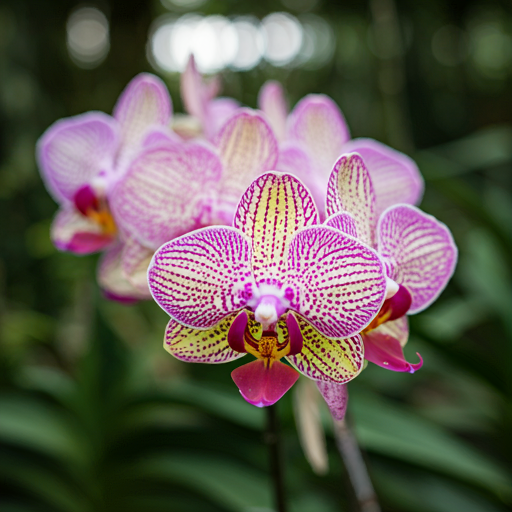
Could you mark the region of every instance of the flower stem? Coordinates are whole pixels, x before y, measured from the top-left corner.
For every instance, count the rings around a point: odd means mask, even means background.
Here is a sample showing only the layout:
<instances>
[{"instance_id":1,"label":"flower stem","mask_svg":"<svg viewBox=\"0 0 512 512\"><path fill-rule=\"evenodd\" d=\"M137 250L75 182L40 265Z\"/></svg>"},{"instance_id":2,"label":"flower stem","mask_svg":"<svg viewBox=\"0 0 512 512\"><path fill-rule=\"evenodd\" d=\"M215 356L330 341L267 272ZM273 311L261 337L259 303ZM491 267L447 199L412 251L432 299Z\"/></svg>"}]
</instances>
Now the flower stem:
<instances>
[{"instance_id":1,"label":"flower stem","mask_svg":"<svg viewBox=\"0 0 512 512\"><path fill-rule=\"evenodd\" d=\"M380 512L380 507L360 449L356 439L344 420L334 420L335 437L338 450L343 460L358 503L360 512Z\"/></svg>"},{"instance_id":2,"label":"flower stem","mask_svg":"<svg viewBox=\"0 0 512 512\"><path fill-rule=\"evenodd\" d=\"M274 493L275 505L277 512L286 512L284 481L283 460L281 451L279 429L279 424L276 405L272 405L265 408L267 412L267 430L265 436L265 441L269 449L271 476L274 486Z\"/></svg>"}]
</instances>

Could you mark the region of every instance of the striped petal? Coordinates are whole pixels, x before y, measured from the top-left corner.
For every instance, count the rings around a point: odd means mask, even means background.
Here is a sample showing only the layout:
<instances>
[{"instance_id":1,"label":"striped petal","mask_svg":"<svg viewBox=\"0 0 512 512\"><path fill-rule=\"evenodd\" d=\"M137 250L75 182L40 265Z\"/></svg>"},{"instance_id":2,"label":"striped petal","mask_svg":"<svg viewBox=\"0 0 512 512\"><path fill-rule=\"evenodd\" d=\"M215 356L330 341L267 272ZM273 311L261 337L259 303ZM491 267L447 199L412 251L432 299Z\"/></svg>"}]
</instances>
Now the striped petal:
<instances>
[{"instance_id":1,"label":"striped petal","mask_svg":"<svg viewBox=\"0 0 512 512\"><path fill-rule=\"evenodd\" d=\"M307 150L312 160L314 168L322 187L326 186L330 170L341 153L343 144L349 140L350 136L348 127L342 113L332 99L323 95L308 95L297 104L291 114L288 123L288 137Z\"/></svg>"},{"instance_id":2,"label":"striped petal","mask_svg":"<svg viewBox=\"0 0 512 512\"><path fill-rule=\"evenodd\" d=\"M152 298L148 290L142 291L133 286L127 278L122 267L122 262L123 244L119 243L111 248L103 254L99 262L97 274L98 282L104 293L108 299L126 303L131 303L140 300L144 300Z\"/></svg>"},{"instance_id":3,"label":"striped petal","mask_svg":"<svg viewBox=\"0 0 512 512\"><path fill-rule=\"evenodd\" d=\"M390 370L398 372L404 372L413 373L421 368L423 361L421 356L417 353L420 360L417 364L412 364L406 361L400 341L392 336L382 333L377 329L362 336L365 349L365 359L377 365Z\"/></svg>"},{"instance_id":4,"label":"striped petal","mask_svg":"<svg viewBox=\"0 0 512 512\"><path fill-rule=\"evenodd\" d=\"M386 279L383 265L377 253L357 240L332 228L324 226L312 226L296 234L289 248L289 284L295 293L291 301L291 307L302 315L324 335L332 337L349 337L363 330L378 312L384 301L386 290Z\"/></svg>"},{"instance_id":5,"label":"striped petal","mask_svg":"<svg viewBox=\"0 0 512 512\"><path fill-rule=\"evenodd\" d=\"M221 173L221 164L215 152L204 146L183 144L161 146L147 149L136 159L132 162L124 175L116 184L110 196L110 206L117 223L123 231L134 237L143 245L155 248L167 241L192 230L209 224L212 200L210 196Z\"/></svg>"},{"instance_id":6,"label":"striped petal","mask_svg":"<svg viewBox=\"0 0 512 512\"><path fill-rule=\"evenodd\" d=\"M288 108L284 93L283 87L279 82L270 80L265 83L260 90L258 98L258 106L260 110L264 112L276 136L279 141L283 140L285 136L288 111Z\"/></svg>"},{"instance_id":7,"label":"striped petal","mask_svg":"<svg viewBox=\"0 0 512 512\"><path fill-rule=\"evenodd\" d=\"M240 106L238 102L232 98L223 97L212 99L208 104L203 129L205 136L210 140L212 139L235 112Z\"/></svg>"},{"instance_id":8,"label":"striped petal","mask_svg":"<svg viewBox=\"0 0 512 512\"><path fill-rule=\"evenodd\" d=\"M452 235L447 227L433 217L410 205L397 205L386 210L380 218L378 227L379 253L391 262L394 272L390 277L400 284L406 286L412 297L412 304L408 313L413 314L423 310L433 302L443 290L454 272L457 260L457 250Z\"/></svg>"},{"instance_id":9,"label":"striped petal","mask_svg":"<svg viewBox=\"0 0 512 512\"><path fill-rule=\"evenodd\" d=\"M167 325L164 340L164 346L165 350L178 359L186 362L216 364L229 362L239 358L246 354L238 352L231 349L227 341L227 334L232 323L237 314L235 313L222 320L212 328L207 330L199 330L186 327L171 319Z\"/></svg>"},{"instance_id":10,"label":"striped petal","mask_svg":"<svg viewBox=\"0 0 512 512\"><path fill-rule=\"evenodd\" d=\"M357 239L357 230L355 220L351 214L347 212L331 215L326 221L325 224L353 237Z\"/></svg>"},{"instance_id":11,"label":"striped petal","mask_svg":"<svg viewBox=\"0 0 512 512\"><path fill-rule=\"evenodd\" d=\"M334 419L340 421L344 419L348 403L348 389L346 384L341 384L323 381L316 381L317 386L324 399L325 400Z\"/></svg>"},{"instance_id":12,"label":"striped petal","mask_svg":"<svg viewBox=\"0 0 512 512\"><path fill-rule=\"evenodd\" d=\"M277 161L278 152L277 141L270 127L261 115L249 109L241 109L227 121L215 138L215 143L218 147L221 161L223 165L223 175L220 183L221 197L224 202L236 207L242 195L253 180L265 172L274 169Z\"/></svg>"},{"instance_id":13,"label":"striped petal","mask_svg":"<svg viewBox=\"0 0 512 512\"><path fill-rule=\"evenodd\" d=\"M359 239L369 245L374 246L376 220L375 207L375 194L369 172L360 155L354 153L346 155L342 155L337 161L330 176L327 191L326 208L327 216L344 211L349 212L354 218Z\"/></svg>"},{"instance_id":14,"label":"striped petal","mask_svg":"<svg viewBox=\"0 0 512 512\"><path fill-rule=\"evenodd\" d=\"M398 203L413 204L419 204L423 194L424 182L416 163L408 156L372 139L359 138L351 140L343 146L343 152L356 152L361 155L370 173L376 196L376 210L378 215L389 207Z\"/></svg>"},{"instance_id":15,"label":"striped petal","mask_svg":"<svg viewBox=\"0 0 512 512\"><path fill-rule=\"evenodd\" d=\"M234 226L240 230L252 240L252 267L256 282L283 283L287 266L287 251L294 234L300 229L318 222L317 212L312 198L306 189L299 180L289 174L273 173L268 173L253 182L240 201L234 220Z\"/></svg>"},{"instance_id":16,"label":"striped petal","mask_svg":"<svg viewBox=\"0 0 512 512\"><path fill-rule=\"evenodd\" d=\"M363 343L360 335L344 338L331 339L324 336L311 325L298 315L294 315L298 322L303 338L303 348L300 354L285 357L294 367L306 376L316 381L327 382L341 384L348 382L358 375L363 368L364 360Z\"/></svg>"},{"instance_id":17,"label":"striped petal","mask_svg":"<svg viewBox=\"0 0 512 512\"><path fill-rule=\"evenodd\" d=\"M250 265L250 247L241 233L230 227L217 227L199 230L171 241L160 248L155 254L148 270L148 277L150 289L156 302L174 319L186 326L202 329L211 328L231 313L244 307L251 296L253 283Z\"/></svg>"},{"instance_id":18,"label":"striped petal","mask_svg":"<svg viewBox=\"0 0 512 512\"><path fill-rule=\"evenodd\" d=\"M119 155L118 159L127 158L127 155L132 154L141 146L145 133L153 126L168 126L172 116L172 102L166 86L158 77L145 73L141 73L131 80L120 96L114 108L113 115L119 122L121 130L121 136L123 147L122 151L123 155Z\"/></svg>"},{"instance_id":19,"label":"striped petal","mask_svg":"<svg viewBox=\"0 0 512 512\"><path fill-rule=\"evenodd\" d=\"M118 128L116 122L108 115L98 112L91 112L77 116L60 120L47 129L37 144L37 158L43 179L49 191L58 202L72 201L77 190L83 186L92 182L95 177L102 173L109 173L112 168L113 162L118 146Z\"/></svg>"},{"instance_id":20,"label":"striped petal","mask_svg":"<svg viewBox=\"0 0 512 512\"><path fill-rule=\"evenodd\" d=\"M100 225L90 219L79 213L76 209L71 207L59 210L52 224L51 231L51 239L55 246L60 250L82 255L101 251L112 243L114 239L114 235L110 234L104 234Z\"/></svg>"}]
</instances>

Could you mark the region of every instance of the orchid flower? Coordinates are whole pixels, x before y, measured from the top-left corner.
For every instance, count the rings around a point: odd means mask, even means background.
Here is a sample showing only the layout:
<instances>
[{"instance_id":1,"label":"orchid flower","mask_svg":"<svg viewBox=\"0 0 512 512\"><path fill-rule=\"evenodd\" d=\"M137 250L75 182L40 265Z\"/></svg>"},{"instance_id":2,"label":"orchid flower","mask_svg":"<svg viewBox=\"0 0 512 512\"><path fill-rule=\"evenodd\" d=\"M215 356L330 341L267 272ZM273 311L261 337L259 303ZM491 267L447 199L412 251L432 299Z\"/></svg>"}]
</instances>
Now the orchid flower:
<instances>
[{"instance_id":1,"label":"orchid flower","mask_svg":"<svg viewBox=\"0 0 512 512\"><path fill-rule=\"evenodd\" d=\"M318 212L311 195L298 179L288 174L270 172L255 180L241 198L231 227L217 226L197 230L166 243L156 251L148 270L149 287L155 300L170 316L164 339L164 348L177 358L188 362L221 363L231 361L250 353L257 359L234 370L232 376L242 395L248 402L261 407L275 403L297 380L299 373L279 360L284 357L300 372L316 381L342 383L349 381L361 371L363 362L362 342L359 333L369 325L383 304L386 292L385 268L376 252L356 239L328 226L318 225Z\"/></svg>"},{"instance_id":2,"label":"orchid flower","mask_svg":"<svg viewBox=\"0 0 512 512\"><path fill-rule=\"evenodd\" d=\"M371 174L376 193L376 210L378 215L387 208L397 203L418 204L423 192L423 180L414 161L407 156L375 140L364 138L350 140L349 129L342 113L332 99L324 95L309 95L300 100L289 116L282 86L278 82L270 81L261 88L258 100L259 107L266 115L280 143L280 152L277 170L296 174L311 189L318 204L323 206L325 192L330 172L334 163L342 153L357 152L363 157Z\"/></svg>"},{"instance_id":3,"label":"orchid flower","mask_svg":"<svg viewBox=\"0 0 512 512\"><path fill-rule=\"evenodd\" d=\"M172 102L166 87L156 76L141 73L128 84L116 104L112 117L100 112L90 112L58 121L49 127L37 143L37 157L43 180L60 207L52 226L52 239L58 249L79 254L86 254L103 250L107 251L99 270L100 281L113 296L139 298L140 294L125 279L118 264L120 255L134 254L134 246L128 234L119 228L119 220L112 210L112 191L118 181L124 177L127 169L141 148L165 140L177 140L168 127L172 114ZM126 243L130 246L129 251L125 247Z\"/></svg>"},{"instance_id":4,"label":"orchid flower","mask_svg":"<svg viewBox=\"0 0 512 512\"><path fill-rule=\"evenodd\" d=\"M173 129L186 139L202 136L211 141L218 131L239 106L238 102L230 98L216 98L220 90L220 79L216 76L208 81L204 81L197 68L193 54L191 54L185 70L181 76L181 94L184 107L190 117L177 116L173 125Z\"/></svg>"},{"instance_id":5,"label":"orchid flower","mask_svg":"<svg viewBox=\"0 0 512 512\"><path fill-rule=\"evenodd\" d=\"M406 315L415 314L425 309L440 295L454 272L457 259L457 249L449 229L435 218L408 204L398 204L388 207L378 218L377 193L370 173L360 154L352 153L340 157L334 166L329 180L326 204L327 219L326 224L357 238L377 250L386 267L390 292L377 316L361 333L364 341L366 359L380 366L395 371L412 373L421 367L423 360L415 364L408 363L403 356L403 348L408 338L408 325Z\"/></svg>"}]
</instances>

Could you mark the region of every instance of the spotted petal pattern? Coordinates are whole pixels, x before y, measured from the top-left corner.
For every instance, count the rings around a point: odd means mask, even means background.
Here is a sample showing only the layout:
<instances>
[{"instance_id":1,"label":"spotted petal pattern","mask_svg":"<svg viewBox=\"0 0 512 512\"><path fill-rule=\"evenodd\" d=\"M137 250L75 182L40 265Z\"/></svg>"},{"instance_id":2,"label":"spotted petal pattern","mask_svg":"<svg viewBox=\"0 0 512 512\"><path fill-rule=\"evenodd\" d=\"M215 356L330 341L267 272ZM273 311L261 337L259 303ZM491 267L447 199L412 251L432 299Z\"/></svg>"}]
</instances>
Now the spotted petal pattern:
<instances>
[{"instance_id":1,"label":"spotted petal pattern","mask_svg":"<svg viewBox=\"0 0 512 512\"><path fill-rule=\"evenodd\" d=\"M328 216L342 211L346 211L353 215L358 235L363 242L373 246L376 222L375 209L375 194L369 172L360 155L354 153L346 155L342 155L335 164L329 179L327 192L326 211Z\"/></svg>"},{"instance_id":2,"label":"spotted petal pattern","mask_svg":"<svg viewBox=\"0 0 512 512\"><path fill-rule=\"evenodd\" d=\"M145 73L138 75L129 83L120 96L114 108L113 115L120 125L122 146L117 159L118 166L123 166L128 160L139 148L146 132L152 127L169 125L172 114L172 102L166 86L158 77Z\"/></svg>"},{"instance_id":3,"label":"spotted petal pattern","mask_svg":"<svg viewBox=\"0 0 512 512\"><path fill-rule=\"evenodd\" d=\"M72 201L76 191L84 185L88 184L101 172L107 173L111 171L118 144L118 129L116 123L111 117L99 112L92 112L60 120L47 129L37 144L37 157L44 181L49 191L58 202Z\"/></svg>"},{"instance_id":4,"label":"spotted petal pattern","mask_svg":"<svg viewBox=\"0 0 512 512\"><path fill-rule=\"evenodd\" d=\"M457 250L452 235L447 227L433 217L410 205L397 205L386 210L380 218L378 227L379 253L391 262L394 274L389 276L399 284L405 285L412 296L412 304L408 313L413 314L423 310L431 304L440 294L453 274L457 259Z\"/></svg>"},{"instance_id":5,"label":"spotted petal pattern","mask_svg":"<svg viewBox=\"0 0 512 512\"><path fill-rule=\"evenodd\" d=\"M325 223L326 225L334 228L355 238L357 238L357 232L355 220L351 214L347 212L342 213L334 214L327 219Z\"/></svg>"},{"instance_id":6,"label":"spotted petal pattern","mask_svg":"<svg viewBox=\"0 0 512 512\"><path fill-rule=\"evenodd\" d=\"M219 188L222 192L221 199L225 202L236 206L241 196L252 181L265 172L274 169L278 157L277 141L270 127L261 115L249 109L239 109L236 114L227 121L215 138L215 143L218 148L223 168L223 173Z\"/></svg>"},{"instance_id":7,"label":"spotted petal pattern","mask_svg":"<svg viewBox=\"0 0 512 512\"><path fill-rule=\"evenodd\" d=\"M351 140L342 147L344 152L356 152L361 155L370 173L376 196L376 209L378 215L387 208L398 203L413 204L419 204L424 190L424 181L416 164L410 157L387 146L373 139L360 138Z\"/></svg>"},{"instance_id":8,"label":"spotted petal pattern","mask_svg":"<svg viewBox=\"0 0 512 512\"><path fill-rule=\"evenodd\" d=\"M260 90L258 98L258 107L265 113L276 136L279 141L283 140L285 136L288 110L287 104L285 98L283 89L280 83L276 81L267 81Z\"/></svg>"},{"instance_id":9,"label":"spotted petal pattern","mask_svg":"<svg viewBox=\"0 0 512 512\"><path fill-rule=\"evenodd\" d=\"M348 390L346 385L323 381L316 381L317 386L327 404L334 419L341 421L344 419L348 403Z\"/></svg>"},{"instance_id":10,"label":"spotted petal pattern","mask_svg":"<svg viewBox=\"0 0 512 512\"><path fill-rule=\"evenodd\" d=\"M332 99L323 95L308 95L299 102L291 113L288 123L288 137L302 146L307 150L313 162L314 167L320 181L325 184L328 178L330 170L341 153L343 144L349 140L350 136L348 127L342 113Z\"/></svg>"},{"instance_id":11,"label":"spotted petal pattern","mask_svg":"<svg viewBox=\"0 0 512 512\"><path fill-rule=\"evenodd\" d=\"M193 329L186 327L171 319L167 325L164 340L164 346L165 350L178 359L186 362L215 364L220 363L225 363L239 358L247 354L234 351L230 347L227 341L227 335L230 327L237 314L236 312L222 320L212 328L207 330L203 330Z\"/></svg>"},{"instance_id":12,"label":"spotted petal pattern","mask_svg":"<svg viewBox=\"0 0 512 512\"><path fill-rule=\"evenodd\" d=\"M252 268L256 282L283 283L287 266L287 253L288 247L295 233L300 229L318 222L317 212L312 197L298 179L288 174L274 173L268 173L253 182L240 201L234 220L234 226L239 229L252 240Z\"/></svg>"},{"instance_id":13,"label":"spotted petal pattern","mask_svg":"<svg viewBox=\"0 0 512 512\"><path fill-rule=\"evenodd\" d=\"M116 220L121 229L136 238L143 245L156 248L170 239L210 223L211 201L208 197L221 173L221 164L215 153L208 148L195 144L190 145L169 145L150 148L144 151L130 166L113 190L110 200L110 206Z\"/></svg>"},{"instance_id":14,"label":"spotted petal pattern","mask_svg":"<svg viewBox=\"0 0 512 512\"><path fill-rule=\"evenodd\" d=\"M295 368L308 377L316 381L329 382L341 384L348 382L358 375L363 367L364 357L363 343L360 334L347 338L330 339L324 336L311 325L298 315L294 315L299 325L303 338L303 348L300 354L286 357Z\"/></svg>"},{"instance_id":15,"label":"spotted petal pattern","mask_svg":"<svg viewBox=\"0 0 512 512\"><path fill-rule=\"evenodd\" d=\"M160 248L155 254L148 270L149 286L155 300L173 319L186 326L194 328L207 329L212 327L228 315L244 307L251 296L251 292L253 284L250 266L250 248L243 235L233 228L225 226L199 230L171 241Z\"/></svg>"},{"instance_id":16,"label":"spotted petal pattern","mask_svg":"<svg viewBox=\"0 0 512 512\"><path fill-rule=\"evenodd\" d=\"M363 330L371 321L380 309L384 301L386 288L386 279L382 262L376 252L352 237L326 226L315 226L304 229L297 234L290 245L289 254L289 283L296 293L291 302L291 307L303 316L323 334L332 337L349 337Z\"/></svg>"}]
</instances>

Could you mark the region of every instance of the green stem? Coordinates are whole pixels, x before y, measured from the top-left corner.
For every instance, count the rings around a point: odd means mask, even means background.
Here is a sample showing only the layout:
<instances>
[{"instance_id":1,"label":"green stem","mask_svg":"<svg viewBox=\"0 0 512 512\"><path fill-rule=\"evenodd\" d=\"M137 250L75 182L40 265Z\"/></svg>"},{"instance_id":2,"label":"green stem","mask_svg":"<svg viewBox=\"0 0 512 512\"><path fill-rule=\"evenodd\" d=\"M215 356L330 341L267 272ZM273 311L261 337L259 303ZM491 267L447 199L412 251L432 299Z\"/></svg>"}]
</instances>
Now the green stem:
<instances>
[{"instance_id":1,"label":"green stem","mask_svg":"<svg viewBox=\"0 0 512 512\"><path fill-rule=\"evenodd\" d=\"M271 477L274 485L274 493L275 505L277 512L286 512L286 507L284 483L284 473L283 460L281 451L279 429L279 424L276 405L272 405L265 408L267 412L267 429L265 437L265 441L268 446L269 450Z\"/></svg>"}]
</instances>

